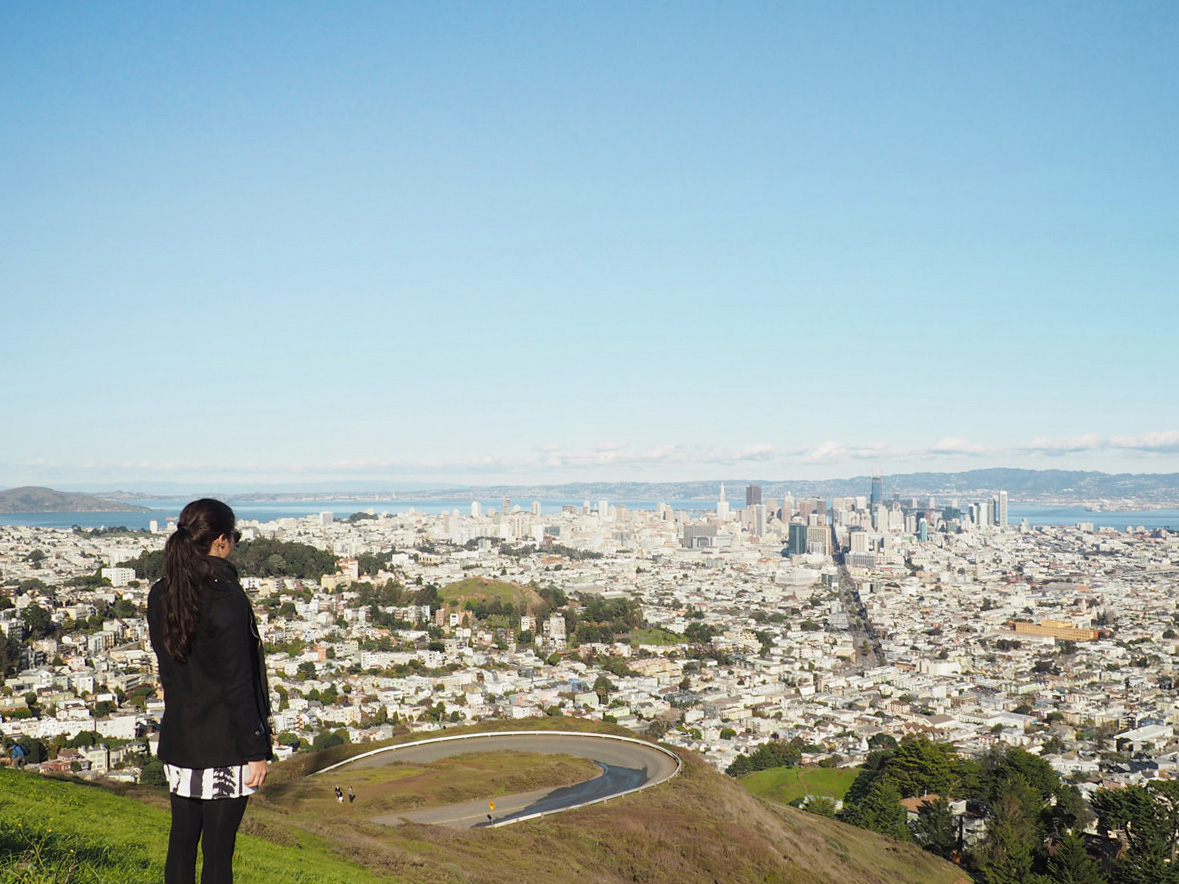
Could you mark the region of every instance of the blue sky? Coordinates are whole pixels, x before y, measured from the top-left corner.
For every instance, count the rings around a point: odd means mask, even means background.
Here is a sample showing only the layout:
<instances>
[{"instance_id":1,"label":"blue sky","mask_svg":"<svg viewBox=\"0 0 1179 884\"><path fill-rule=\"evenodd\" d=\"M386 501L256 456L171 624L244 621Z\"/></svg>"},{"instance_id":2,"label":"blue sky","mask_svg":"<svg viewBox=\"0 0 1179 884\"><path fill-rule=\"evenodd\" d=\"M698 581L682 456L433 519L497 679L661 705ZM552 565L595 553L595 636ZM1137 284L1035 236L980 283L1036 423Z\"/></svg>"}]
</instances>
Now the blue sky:
<instances>
[{"instance_id":1,"label":"blue sky","mask_svg":"<svg viewBox=\"0 0 1179 884\"><path fill-rule=\"evenodd\" d=\"M1178 155L1179 8L1170 3L994 3L298 4L20 3L0 1L0 378L0 484L149 486L154 482L552 482L603 479L802 478L1000 466L1146 472L1179 471Z\"/></svg>"}]
</instances>

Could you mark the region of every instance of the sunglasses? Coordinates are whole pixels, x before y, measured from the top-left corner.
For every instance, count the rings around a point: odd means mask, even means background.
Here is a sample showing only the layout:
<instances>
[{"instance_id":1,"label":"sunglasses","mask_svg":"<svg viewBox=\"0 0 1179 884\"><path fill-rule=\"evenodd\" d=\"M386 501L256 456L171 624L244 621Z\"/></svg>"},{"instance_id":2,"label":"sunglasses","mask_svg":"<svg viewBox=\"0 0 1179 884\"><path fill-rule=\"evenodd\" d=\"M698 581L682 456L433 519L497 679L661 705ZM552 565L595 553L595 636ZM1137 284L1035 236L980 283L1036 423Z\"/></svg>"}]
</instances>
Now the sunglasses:
<instances>
[{"instance_id":1,"label":"sunglasses","mask_svg":"<svg viewBox=\"0 0 1179 884\"><path fill-rule=\"evenodd\" d=\"M242 532L239 530L234 530L231 536L234 544L240 543L242 536Z\"/></svg>"}]
</instances>

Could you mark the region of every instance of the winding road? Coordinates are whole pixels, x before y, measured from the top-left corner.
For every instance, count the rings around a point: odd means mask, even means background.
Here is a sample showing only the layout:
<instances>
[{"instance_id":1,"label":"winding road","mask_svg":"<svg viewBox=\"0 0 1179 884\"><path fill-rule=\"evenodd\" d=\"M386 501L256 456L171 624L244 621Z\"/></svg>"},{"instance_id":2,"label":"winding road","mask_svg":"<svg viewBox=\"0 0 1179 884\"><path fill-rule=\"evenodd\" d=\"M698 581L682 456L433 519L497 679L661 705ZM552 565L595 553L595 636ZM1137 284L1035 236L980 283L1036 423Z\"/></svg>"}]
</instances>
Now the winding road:
<instances>
[{"instance_id":1,"label":"winding road","mask_svg":"<svg viewBox=\"0 0 1179 884\"><path fill-rule=\"evenodd\" d=\"M495 811L489 814L488 802L482 799L451 806L373 817L374 821L394 825L409 821L464 828L505 825L603 801L666 782L678 773L682 763L675 754L657 745L632 738L598 734L544 731L516 731L434 738L385 747L362 754L319 771L317 775L345 768L368 768L402 761L429 762L466 753L510 750L548 754L561 754L592 759L603 770L600 775L580 784L553 789L547 789L495 798Z\"/></svg>"}]
</instances>

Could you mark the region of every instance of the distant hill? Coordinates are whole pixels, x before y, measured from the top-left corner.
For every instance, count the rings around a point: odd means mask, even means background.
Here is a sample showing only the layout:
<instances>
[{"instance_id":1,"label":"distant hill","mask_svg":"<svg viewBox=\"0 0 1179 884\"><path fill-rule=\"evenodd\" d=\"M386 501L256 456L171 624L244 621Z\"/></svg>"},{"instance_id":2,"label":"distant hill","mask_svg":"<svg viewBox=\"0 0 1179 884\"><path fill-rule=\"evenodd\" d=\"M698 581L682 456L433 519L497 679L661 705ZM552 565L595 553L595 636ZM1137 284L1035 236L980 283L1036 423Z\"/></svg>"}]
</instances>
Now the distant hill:
<instances>
[{"instance_id":1,"label":"distant hill","mask_svg":"<svg viewBox=\"0 0 1179 884\"><path fill-rule=\"evenodd\" d=\"M1109 474L1098 472L994 468L945 473L925 472L883 475L885 497L890 500L895 486L901 498L934 495L940 498L989 496L999 490L1007 490L1013 501L1034 502L1082 503L1102 499L1131 499L1161 505L1179 503L1179 474ZM865 475L844 479L798 479L731 477L705 481L647 483L639 482L607 482L541 486L495 486L440 492L435 496L444 499L512 497L517 500L554 499L589 500L594 506L600 498L610 501L626 500L703 501L702 506L711 506L723 482L729 501L743 506L746 484L761 485L763 498L802 497L832 497L869 496L872 476Z\"/></svg>"},{"instance_id":2,"label":"distant hill","mask_svg":"<svg viewBox=\"0 0 1179 884\"><path fill-rule=\"evenodd\" d=\"M250 502L269 501L354 500L359 504L397 500L486 500L506 497L523 505L532 500L590 501L592 507L602 498L612 503L622 500L654 500L680 504L680 509L711 509L723 483L729 500L738 506L743 505L746 484L761 485L763 498L781 499L784 495L829 498L870 495L871 475L848 478L816 479L786 479L778 477L733 476L678 482L613 481L532 485L406 486L395 489L344 490L264 491L227 495L225 499ZM1101 500L1131 500L1145 506L1179 506L1179 473L1147 474L1112 474L1090 471L991 468L954 472L883 473L885 497L890 500L895 486L900 498L933 496L943 499L977 499L1005 489L1013 503L1049 503L1078 505ZM154 495L115 493L115 497L150 500Z\"/></svg>"},{"instance_id":3,"label":"distant hill","mask_svg":"<svg viewBox=\"0 0 1179 884\"><path fill-rule=\"evenodd\" d=\"M490 579L482 577L472 577L441 587L439 591L440 597L447 602L461 605L468 601L473 602L483 601L489 603L496 601L513 604L517 611L531 610L539 606L542 600L533 588L515 583Z\"/></svg>"},{"instance_id":4,"label":"distant hill","mask_svg":"<svg viewBox=\"0 0 1179 884\"><path fill-rule=\"evenodd\" d=\"M56 491L49 488L34 486L25 486L0 491L0 514L21 513L90 512L146 512L147 508L111 500L91 495Z\"/></svg>"}]
</instances>

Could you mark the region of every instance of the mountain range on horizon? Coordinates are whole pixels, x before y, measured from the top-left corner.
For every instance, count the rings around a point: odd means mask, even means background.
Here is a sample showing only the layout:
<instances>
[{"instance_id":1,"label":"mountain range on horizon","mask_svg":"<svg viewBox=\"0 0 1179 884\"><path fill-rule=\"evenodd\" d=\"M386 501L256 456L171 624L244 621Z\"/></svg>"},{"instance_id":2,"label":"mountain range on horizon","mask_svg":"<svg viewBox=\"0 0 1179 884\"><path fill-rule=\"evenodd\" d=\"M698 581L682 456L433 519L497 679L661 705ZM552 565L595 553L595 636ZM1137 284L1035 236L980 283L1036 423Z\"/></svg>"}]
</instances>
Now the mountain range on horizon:
<instances>
[{"instance_id":1,"label":"mountain range on horizon","mask_svg":"<svg viewBox=\"0 0 1179 884\"><path fill-rule=\"evenodd\" d=\"M267 485L200 488L198 484L153 486L146 483L142 491L96 489L84 494L30 486L0 490L0 513L129 511L144 509L131 502L176 497L216 496L231 500L445 500L505 497L542 499L679 500L715 500L723 483L730 501L743 503L746 484L760 484L763 498L869 496L872 477L865 475L848 478L796 480L738 477L671 482L609 481L545 484L464 485L420 482L382 488L375 483L315 483L311 485ZM1140 505L1179 505L1179 474L1111 474L1093 471L1037 470L1006 468L989 468L957 472L923 472L882 475L886 498L899 497L974 498L1005 489L1014 502L1080 504L1103 500L1133 501Z\"/></svg>"}]
</instances>

